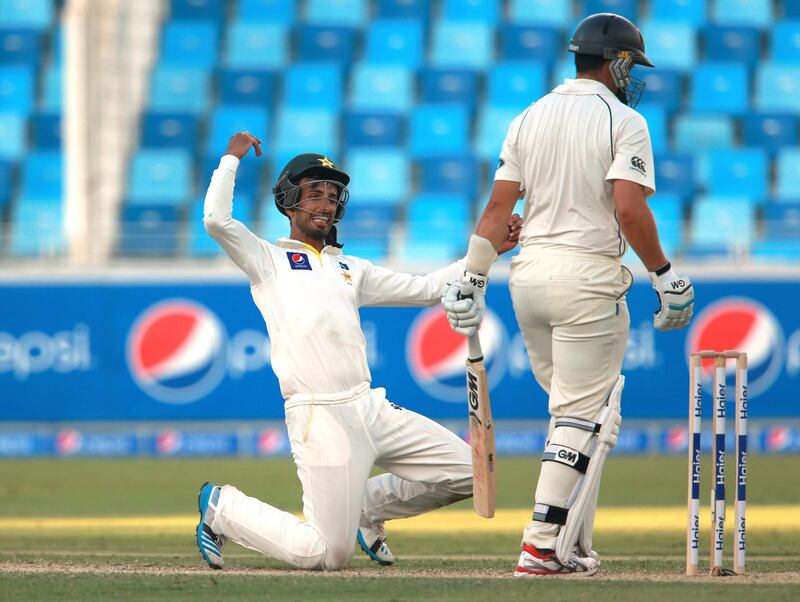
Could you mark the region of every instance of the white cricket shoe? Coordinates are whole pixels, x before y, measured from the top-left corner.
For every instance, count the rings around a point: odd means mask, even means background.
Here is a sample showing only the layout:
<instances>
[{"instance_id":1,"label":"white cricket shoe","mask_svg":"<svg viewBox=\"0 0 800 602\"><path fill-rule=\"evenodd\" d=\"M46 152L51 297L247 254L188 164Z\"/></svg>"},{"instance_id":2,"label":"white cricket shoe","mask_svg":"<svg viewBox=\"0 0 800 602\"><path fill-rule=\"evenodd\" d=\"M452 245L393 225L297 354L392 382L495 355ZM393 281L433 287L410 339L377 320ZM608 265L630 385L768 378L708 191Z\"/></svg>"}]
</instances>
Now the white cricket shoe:
<instances>
[{"instance_id":1,"label":"white cricket shoe","mask_svg":"<svg viewBox=\"0 0 800 602\"><path fill-rule=\"evenodd\" d=\"M563 565L552 550L542 554L535 546L524 544L523 549L514 573L514 577L535 576L587 577L594 575L598 569L598 561L592 557L580 557L573 551L570 556L569 561Z\"/></svg>"},{"instance_id":2,"label":"white cricket shoe","mask_svg":"<svg viewBox=\"0 0 800 602\"><path fill-rule=\"evenodd\" d=\"M363 552L373 560L382 566L386 566L394 564L395 558L388 546L386 542L386 536L382 522L380 525L371 525L362 518L357 534L357 541Z\"/></svg>"}]
</instances>

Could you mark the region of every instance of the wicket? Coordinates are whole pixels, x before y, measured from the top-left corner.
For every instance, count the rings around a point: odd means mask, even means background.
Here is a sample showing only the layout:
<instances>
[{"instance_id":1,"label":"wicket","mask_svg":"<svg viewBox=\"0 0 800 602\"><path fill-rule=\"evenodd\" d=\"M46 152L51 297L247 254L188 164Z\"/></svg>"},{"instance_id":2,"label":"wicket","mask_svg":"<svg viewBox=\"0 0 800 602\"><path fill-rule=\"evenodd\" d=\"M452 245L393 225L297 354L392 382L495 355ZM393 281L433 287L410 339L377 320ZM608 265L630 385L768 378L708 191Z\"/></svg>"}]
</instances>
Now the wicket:
<instances>
[{"instance_id":1,"label":"wicket","mask_svg":"<svg viewBox=\"0 0 800 602\"><path fill-rule=\"evenodd\" d=\"M747 431L748 401L747 366L747 354L739 351L701 351L690 354L689 371L689 437L688 514L687 539L686 576L698 575L699 559L699 530L701 455L702 389L702 359L709 358L714 359L713 396L713 448L714 476L711 492L711 575L718 576L731 573L722 568L726 503L725 490L726 404L727 400L726 363L728 359L736 359L736 450L735 529L733 555L734 563L733 574L745 574L746 523Z\"/></svg>"}]
</instances>

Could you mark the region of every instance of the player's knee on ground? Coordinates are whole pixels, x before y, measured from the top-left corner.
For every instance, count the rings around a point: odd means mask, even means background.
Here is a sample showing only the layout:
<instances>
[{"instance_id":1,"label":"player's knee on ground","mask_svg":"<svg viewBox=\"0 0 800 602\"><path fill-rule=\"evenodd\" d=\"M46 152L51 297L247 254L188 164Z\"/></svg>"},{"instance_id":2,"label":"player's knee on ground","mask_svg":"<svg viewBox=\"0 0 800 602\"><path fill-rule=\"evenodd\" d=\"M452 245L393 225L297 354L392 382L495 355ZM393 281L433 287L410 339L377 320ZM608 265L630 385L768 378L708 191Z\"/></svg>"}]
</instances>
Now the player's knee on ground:
<instances>
[{"instance_id":1,"label":"player's knee on ground","mask_svg":"<svg viewBox=\"0 0 800 602\"><path fill-rule=\"evenodd\" d=\"M324 557L323 568L325 570L332 571L341 569L348 565L352 559L354 551L354 541L338 543L328 546Z\"/></svg>"}]
</instances>

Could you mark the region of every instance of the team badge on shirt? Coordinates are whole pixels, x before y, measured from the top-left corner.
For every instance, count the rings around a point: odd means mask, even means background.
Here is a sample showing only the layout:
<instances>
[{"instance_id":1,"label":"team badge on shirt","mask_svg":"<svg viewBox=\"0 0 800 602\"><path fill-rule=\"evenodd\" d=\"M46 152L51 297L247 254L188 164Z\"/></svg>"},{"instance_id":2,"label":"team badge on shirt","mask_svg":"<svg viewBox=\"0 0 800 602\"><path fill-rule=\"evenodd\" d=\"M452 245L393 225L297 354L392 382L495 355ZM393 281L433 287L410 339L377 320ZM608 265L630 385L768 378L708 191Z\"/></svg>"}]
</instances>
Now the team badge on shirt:
<instances>
[{"instance_id":1,"label":"team badge on shirt","mask_svg":"<svg viewBox=\"0 0 800 602\"><path fill-rule=\"evenodd\" d=\"M298 252L291 251L287 251L286 254L289 261L290 267L293 270L312 270L307 254Z\"/></svg>"}]
</instances>

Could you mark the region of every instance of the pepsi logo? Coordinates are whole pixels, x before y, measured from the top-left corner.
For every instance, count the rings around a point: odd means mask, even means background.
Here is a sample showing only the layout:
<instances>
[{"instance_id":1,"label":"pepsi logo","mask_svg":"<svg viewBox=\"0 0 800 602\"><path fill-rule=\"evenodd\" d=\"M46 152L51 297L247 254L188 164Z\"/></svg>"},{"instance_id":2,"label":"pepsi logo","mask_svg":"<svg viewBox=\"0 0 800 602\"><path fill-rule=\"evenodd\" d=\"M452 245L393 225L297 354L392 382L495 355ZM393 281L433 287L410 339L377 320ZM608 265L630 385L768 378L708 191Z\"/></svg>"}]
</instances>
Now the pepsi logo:
<instances>
[{"instance_id":1,"label":"pepsi logo","mask_svg":"<svg viewBox=\"0 0 800 602\"><path fill-rule=\"evenodd\" d=\"M765 447L767 451L773 452L784 451L789 448L791 441L791 433L789 427L777 426L778 427L773 427L768 430L765 437Z\"/></svg>"},{"instance_id":2,"label":"pepsi logo","mask_svg":"<svg viewBox=\"0 0 800 602\"><path fill-rule=\"evenodd\" d=\"M170 455L175 453L181 445L181 436L178 431L171 429L167 429L158 432L155 438L155 450L158 455Z\"/></svg>"},{"instance_id":3,"label":"pepsi logo","mask_svg":"<svg viewBox=\"0 0 800 602\"><path fill-rule=\"evenodd\" d=\"M57 455L74 455L80 450L83 438L80 432L72 429L68 429L57 432L55 439L55 450Z\"/></svg>"},{"instance_id":4,"label":"pepsi logo","mask_svg":"<svg viewBox=\"0 0 800 602\"><path fill-rule=\"evenodd\" d=\"M421 312L411 325L406 343L406 358L412 376L417 384L432 397L445 402L462 402L466 400L466 387L465 364L467 356L467 338L452 331L443 308L437 306ZM505 371L505 360L499 352L507 338L505 330L498 317L488 307L479 331L490 388L501 379Z\"/></svg>"},{"instance_id":5,"label":"pepsi logo","mask_svg":"<svg viewBox=\"0 0 800 602\"><path fill-rule=\"evenodd\" d=\"M195 302L182 299L171 299L150 306L137 318L128 336L127 345L127 358L129 370L138 386L150 397L162 402L179 404L192 402L205 396L217 386L225 375L227 367L227 334L219 319L207 308Z\"/></svg>"},{"instance_id":6,"label":"pepsi logo","mask_svg":"<svg viewBox=\"0 0 800 602\"><path fill-rule=\"evenodd\" d=\"M687 338L687 353L703 350L736 350L746 352L748 356L748 394L751 399L766 391L778 379L784 363L785 349L785 341L782 328L772 313L764 306L751 299L728 297L707 306L697 317L693 323ZM705 374L710 374L712 367L712 360L704 360L703 369ZM728 373L735 372L735 363L728 361L727 366Z\"/></svg>"},{"instance_id":7,"label":"pepsi logo","mask_svg":"<svg viewBox=\"0 0 800 602\"><path fill-rule=\"evenodd\" d=\"M681 426L676 426L667 430L665 437L665 446L668 451L678 452L688 449L689 437L688 428Z\"/></svg>"},{"instance_id":8,"label":"pepsi logo","mask_svg":"<svg viewBox=\"0 0 800 602\"><path fill-rule=\"evenodd\" d=\"M285 437L282 431L278 429L271 429L264 429L257 434L256 443L257 453L260 455L273 455L281 449L283 445Z\"/></svg>"}]
</instances>

